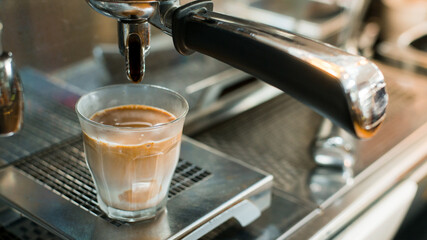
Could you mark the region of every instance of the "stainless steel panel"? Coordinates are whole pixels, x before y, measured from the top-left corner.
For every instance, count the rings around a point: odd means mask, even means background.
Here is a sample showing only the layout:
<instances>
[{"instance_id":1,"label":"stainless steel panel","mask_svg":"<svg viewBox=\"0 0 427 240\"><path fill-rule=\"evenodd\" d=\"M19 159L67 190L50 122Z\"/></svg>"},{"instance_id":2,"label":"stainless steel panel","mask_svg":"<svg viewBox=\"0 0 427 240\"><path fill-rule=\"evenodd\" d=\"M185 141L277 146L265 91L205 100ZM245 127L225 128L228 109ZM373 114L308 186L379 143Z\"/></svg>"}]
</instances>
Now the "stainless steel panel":
<instances>
[{"instance_id":1,"label":"stainless steel panel","mask_svg":"<svg viewBox=\"0 0 427 240\"><path fill-rule=\"evenodd\" d=\"M318 128L322 122L322 118L303 105L284 94L274 99L215 126L193 137L198 140L274 175L275 179L275 187L284 191L290 193L304 201L310 202L314 204L321 203L329 197L317 200L310 187L310 181L316 174L316 165L312 159L311 150ZM366 141L356 141L357 153L354 169L354 178L361 173L378 159L420 126L427 121L427 113L424 108L427 104L427 82L423 76L405 72L380 64L380 68L384 72L388 86L388 91L390 95L390 104L387 110L387 118L381 130L373 139ZM336 185L334 190L327 192L331 195L346 185L346 180Z\"/></svg>"},{"instance_id":2,"label":"stainless steel panel","mask_svg":"<svg viewBox=\"0 0 427 240\"><path fill-rule=\"evenodd\" d=\"M189 162L179 166L175 175L175 184L171 186L171 192L166 211L155 221L126 224L111 220L102 215L97 208L94 198L94 190L87 173L83 159L82 149L75 145L82 145L78 138L51 149L47 149L23 159L0 171L0 195L7 202L21 211L30 218L46 227L51 231L67 239L103 239L107 237L117 239L150 239L155 236L161 239L174 239L183 237L192 232L196 228L201 229L213 219L223 216L221 221L225 221L232 217L239 218L241 213L256 214L251 219L255 219L259 216L253 211L248 211L243 201L249 201L250 205L262 211L270 205L270 198L272 182L272 177L248 166L244 166L224 155L185 137L182 144L181 158ZM184 187L179 185L189 181L193 181L192 186ZM232 210L231 215L223 215ZM188 167L192 164L200 167ZM209 227L205 227L205 234Z\"/></svg>"},{"instance_id":3,"label":"stainless steel panel","mask_svg":"<svg viewBox=\"0 0 427 240\"><path fill-rule=\"evenodd\" d=\"M357 141L357 152L353 175L346 176L341 170L328 168L317 167L311 157L311 145L322 119L302 105L284 95L278 97L193 137L274 175L275 179L275 187L291 195L310 210L305 217L283 232L282 239L293 236L297 239L306 239L313 236L353 203L365 198L365 205L355 208L352 214L356 214L394 185L395 181L407 174L408 169L415 169L420 163L420 158L415 157L412 162L407 160L412 152L426 150L420 144L424 144L425 131L418 131L417 136L402 146L395 147L402 141L427 122L427 113L424 108L427 104L427 82L423 76L403 71L384 65L379 65L385 75L390 95L390 104L386 121L377 136L368 141ZM221 231L237 239L246 233L262 225L258 223L232 235L229 230ZM377 178L386 178L387 185L378 186L379 182L374 180L362 185L359 183L371 175ZM393 159L393 163L386 165L391 168L395 167L398 172L391 172L380 169ZM341 207L331 213L328 209L337 204ZM372 195L368 198L361 197L365 191ZM352 217L333 226L338 228ZM266 230L275 223L271 223L261 229ZM379 191L368 191L370 187L373 187ZM271 213L267 213L264 217L272 217ZM274 200L271 209L276 208Z\"/></svg>"},{"instance_id":4,"label":"stainless steel panel","mask_svg":"<svg viewBox=\"0 0 427 240\"><path fill-rule=\"evenodd\" d=\"M322 239L331 238L350 223L379 199L383 197L387 192L406 179L415 183L412 173L417 172L417 168L425 165L427 153L427 123L420 128L379 159L353 180L354 185L350 185L338 192L335 197L321 206L322 214L313 219L294 234L284 234L281 239L304 239L309 237L313 239ZM394 229L389 230L394 232Z\"/></svg>"}]
</instances>

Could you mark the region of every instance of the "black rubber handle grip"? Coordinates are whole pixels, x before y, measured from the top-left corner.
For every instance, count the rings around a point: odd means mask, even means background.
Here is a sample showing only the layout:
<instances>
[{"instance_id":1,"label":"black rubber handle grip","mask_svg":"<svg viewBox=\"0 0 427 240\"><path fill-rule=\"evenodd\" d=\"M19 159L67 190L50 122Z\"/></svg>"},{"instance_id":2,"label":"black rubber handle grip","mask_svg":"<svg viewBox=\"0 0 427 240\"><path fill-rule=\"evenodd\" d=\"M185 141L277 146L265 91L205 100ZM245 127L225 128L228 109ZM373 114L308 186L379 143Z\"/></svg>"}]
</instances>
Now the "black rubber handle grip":
<instances>
[{"instance_id":1,"label":"black rubber handle grip","mask_svg":"<svg viewBox=\"0 0 427 240\"><path fill-rule=\"evenodd\" d=\"M362 57L350 54L335 47L266 25L212 12L213 4L209 1L203 0L182 6L174 11L172 23L172 35L176 49L182 54L187 55L195 51L208 55L250 74L280 89L308 106L337 125L358 137L365 138L372 136L384 118L387 101L384 79L381 73L375 65Z\"/></svg>"}]
</instances>

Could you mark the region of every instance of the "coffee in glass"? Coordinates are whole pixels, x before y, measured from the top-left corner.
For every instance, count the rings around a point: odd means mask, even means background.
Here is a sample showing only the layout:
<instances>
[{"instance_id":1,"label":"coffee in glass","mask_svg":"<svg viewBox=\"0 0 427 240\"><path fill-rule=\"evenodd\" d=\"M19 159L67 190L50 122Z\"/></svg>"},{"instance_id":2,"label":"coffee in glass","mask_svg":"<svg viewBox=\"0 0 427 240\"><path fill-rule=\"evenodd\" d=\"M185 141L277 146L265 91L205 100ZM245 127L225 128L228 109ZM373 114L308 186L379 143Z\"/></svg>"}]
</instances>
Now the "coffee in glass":
<instances>
[{"instance_id":1,"label":"coffee in glass","mask_svg":"<svg viewBox=\"0 0 427 240\"><path fill-rule=\"evenodd\" d=\"M188 105L184 98L175 92L165 88L149 85L124 84L101 88L82 97L76 105L76 109L82 127L86 160L95 183L99 206L111 218L132 222L153 217L163 210L166 204L168 190L179 156L182 131L185 116L188 110Z\"/></svg>"}]
</instances>

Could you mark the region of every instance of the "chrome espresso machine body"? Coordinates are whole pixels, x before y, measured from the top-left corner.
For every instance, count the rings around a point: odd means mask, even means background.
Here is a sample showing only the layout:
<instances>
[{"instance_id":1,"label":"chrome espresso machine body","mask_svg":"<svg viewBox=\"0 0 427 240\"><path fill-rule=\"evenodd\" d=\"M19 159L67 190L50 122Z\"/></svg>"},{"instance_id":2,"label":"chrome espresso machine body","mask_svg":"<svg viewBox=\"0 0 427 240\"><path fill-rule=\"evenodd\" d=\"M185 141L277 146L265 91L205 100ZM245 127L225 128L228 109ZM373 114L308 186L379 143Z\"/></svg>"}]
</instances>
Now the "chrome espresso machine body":
<instances>
[{"instance_id":1,"label":"chrome espresso machine body","mask_svg":"<svg viewBox=\"0 0 427 240\"><path fill-rule=\"evenodd\" d=\"M0 19L4 25L4 48L12 52L24 87L25 106L24 123L20 131L9 138L0 138L0 235L22 239L33 236L45 239L306 239L344 238L356 234L386 239L392 236L408 210L415 213L424 202L413 200L425 193L427 156L427 114L424 110L427 103L427 83L424 76L402 71L317 41L331 41L344 27L352 25L344 6L316 1L271 0L215 1L215 13L211 1L193 1L180 5L179 1L119 1L115 0L59 1L47 0L42 2L5 0L0 2ZM191 107L185 126L180 160L169 191L167 211L154 221L130 224L110 219L97 208L94 186L84 159L80 129L73 108L79 96L98 87L125 82L126 78L138 82L160 85L176 90L186 97ZM342 160L344 155L344 165L338 168L321 167L325 159ZM271 16L265 22L275 27L228 16L233 15L259 21L262 16ZM291 32L298 32L318 40L312 40ZM328 117L335 125L321 123ZM385 213L378 215L378 209L388 209ZM237 6L240 11L233 11L232 5ZM342 128L347 132L343 139ZM283 6L283 12L276 6Z\"/></svg>"}]
</instances>

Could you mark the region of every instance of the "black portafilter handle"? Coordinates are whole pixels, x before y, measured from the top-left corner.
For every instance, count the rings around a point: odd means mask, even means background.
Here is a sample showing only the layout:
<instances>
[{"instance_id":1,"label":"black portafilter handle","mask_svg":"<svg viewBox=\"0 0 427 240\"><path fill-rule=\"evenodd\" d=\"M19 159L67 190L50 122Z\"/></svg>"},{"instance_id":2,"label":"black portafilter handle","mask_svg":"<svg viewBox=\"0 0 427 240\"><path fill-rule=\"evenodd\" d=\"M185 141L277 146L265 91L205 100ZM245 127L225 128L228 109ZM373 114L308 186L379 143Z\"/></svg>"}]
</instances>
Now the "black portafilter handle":
<instances>
[{"instance_id":1,"label":"black portafilter handle","mask_svg":"<svg viewBox=\"0 0 427 240\"><path fill-rule=\"evenodd\" d=\"M384 78L377 66L363 57L350 54L335 47L266 25L212 12L213 7L211 1L197 1L183 6L174 11L172 23L172 34L175 46L178 52L187 55L195 51L208 55L254 76L280 89L308 106L337 125L359 138L369 138L374 134L383 121L388 100L388 96L385 90Z\"/></svg>"}]
</instances>

